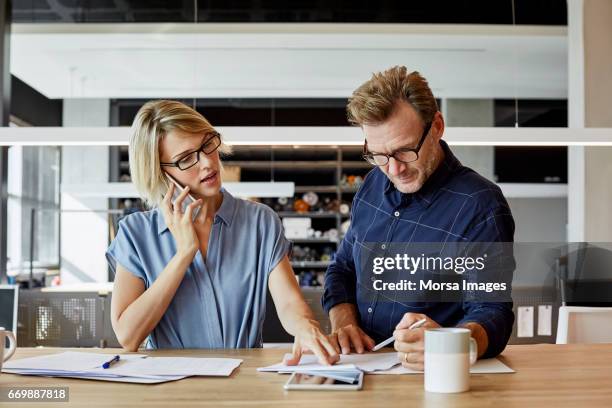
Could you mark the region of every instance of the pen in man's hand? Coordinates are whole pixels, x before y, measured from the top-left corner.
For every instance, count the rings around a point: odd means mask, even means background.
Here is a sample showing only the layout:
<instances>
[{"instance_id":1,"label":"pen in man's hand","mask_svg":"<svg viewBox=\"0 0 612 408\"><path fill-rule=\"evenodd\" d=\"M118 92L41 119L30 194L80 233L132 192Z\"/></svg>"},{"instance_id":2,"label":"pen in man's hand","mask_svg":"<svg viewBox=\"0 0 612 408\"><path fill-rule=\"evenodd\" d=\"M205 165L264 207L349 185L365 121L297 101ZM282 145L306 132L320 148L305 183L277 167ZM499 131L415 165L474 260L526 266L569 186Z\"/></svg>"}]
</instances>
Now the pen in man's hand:
<instances>
[{"instance_id":1,"label":"pen in man's hand","mask_svg":"<svg viewBox=\"0 0 612 408\"><path fill-rule=\"evenodd\" d=\"M394 341L394 337L393 336L380 343L373 348L372 351L377 351L393 342ZM424 324L426 323L427 319L424 318L412 324L408 329L409 330L415 329L420 327Z\"/></svg>"}]
</instances>

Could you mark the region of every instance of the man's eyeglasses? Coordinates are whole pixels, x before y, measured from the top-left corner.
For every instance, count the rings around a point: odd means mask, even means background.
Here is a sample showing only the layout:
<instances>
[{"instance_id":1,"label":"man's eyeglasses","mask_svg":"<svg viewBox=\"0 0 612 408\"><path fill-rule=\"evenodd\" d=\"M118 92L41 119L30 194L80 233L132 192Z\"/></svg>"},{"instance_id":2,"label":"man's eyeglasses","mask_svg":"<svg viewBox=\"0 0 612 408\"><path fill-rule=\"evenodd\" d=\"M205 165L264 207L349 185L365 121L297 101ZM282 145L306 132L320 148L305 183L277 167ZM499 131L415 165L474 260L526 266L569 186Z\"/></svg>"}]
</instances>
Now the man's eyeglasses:
<instances>
[{"instance_id":1,"label":"man's eyeglasses","mask_svg":"<svg viewBox=\"0 0 612 408\"><path fill-rule=\"evenodd\" d=\"M210 137L207 138L198 149L190 152L186 152L183 156L174 162L166 163L159 163L163 167L177 167L181 170L186 170L192 167L198 163L200 159L200 153L203 153L207 155L212 153L220 147L221 141L220 134L216 132L212 132Z\"/></svg>"},{"instance_id":2,"label":"man's eyeglasses","mask_svg":"<svg viewBox=\"0 0 612 408\"><path fill-rule=\"evenodd\" d=\"M419 156L419 152L431 128L432 123L430 121L426 126L422 135L416 147L417 148L401 148L396 150L390 154L374 153L368 151L367 146L367 140L364 144L363 153L363 158L369 163L376 166L384 166L388 163L390 158L392 157L397 161L404 163L410 163L418 160Z\"/></svg>"}]
</instances>

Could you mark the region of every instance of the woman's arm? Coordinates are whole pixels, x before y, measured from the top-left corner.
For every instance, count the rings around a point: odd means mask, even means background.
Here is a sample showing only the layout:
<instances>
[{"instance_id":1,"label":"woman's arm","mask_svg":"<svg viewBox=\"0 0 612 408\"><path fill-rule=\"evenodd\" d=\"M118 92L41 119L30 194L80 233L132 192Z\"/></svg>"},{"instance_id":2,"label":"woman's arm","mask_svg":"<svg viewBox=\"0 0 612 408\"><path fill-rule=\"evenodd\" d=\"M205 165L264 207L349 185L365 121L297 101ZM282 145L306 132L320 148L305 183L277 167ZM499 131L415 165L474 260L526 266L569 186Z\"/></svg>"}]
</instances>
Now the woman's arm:
<instances>
[{"instance_id":1,"label":"woman's arm","mask_svg":"<svg viewBox=\"0 0 612 408\"><path fill-rule=\"evenodd\" d=\"M111 320L112 326L119 342L126 350L136 351L145 338L156 326L166 311L177 290L194 255L187 254L183 255L176 254L151 286L146 291L143 281L135 276L121 265L117 265L111 304Z\"/></svg>"},{"instance_id":2,"label":"woman's arm","mask_svg":"<svg viewBox=\"0 0 612 408\"><path fill-rule=\"evenodd\" d=\"M286 255L270 274L268 284L281 324L287 332L295 337L292 358L286 361L287 364L294 365L299 363L303 348L311 350L318 357L320 362L324 364L333 364L339 360L339 350L335 348L321 331L319 323L315 319L313 314L303 297L288 258Z\"/></svg>"}]
</instances>

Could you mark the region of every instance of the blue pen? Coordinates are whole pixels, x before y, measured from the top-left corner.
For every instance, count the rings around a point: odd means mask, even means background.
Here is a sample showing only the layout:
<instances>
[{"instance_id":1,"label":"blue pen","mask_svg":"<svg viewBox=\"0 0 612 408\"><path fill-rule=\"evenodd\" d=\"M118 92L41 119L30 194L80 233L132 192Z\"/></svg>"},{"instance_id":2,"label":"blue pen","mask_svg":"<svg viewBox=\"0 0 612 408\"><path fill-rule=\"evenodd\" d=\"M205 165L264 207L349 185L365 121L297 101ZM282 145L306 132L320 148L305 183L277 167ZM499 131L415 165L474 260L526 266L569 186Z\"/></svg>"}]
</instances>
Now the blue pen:
<instances>
[{"instance_id":1,"label":"blue pen","mask_svg":"<svg viewBox=\"0 0 612 408\"><path fill-rule=\"evenodd\" d=\"M110 360L104 363L103 362L102 368L104 369L108 369L114 363L120 360L120 356L118 355L117 355Z\"/></svg>"}]
</instances>

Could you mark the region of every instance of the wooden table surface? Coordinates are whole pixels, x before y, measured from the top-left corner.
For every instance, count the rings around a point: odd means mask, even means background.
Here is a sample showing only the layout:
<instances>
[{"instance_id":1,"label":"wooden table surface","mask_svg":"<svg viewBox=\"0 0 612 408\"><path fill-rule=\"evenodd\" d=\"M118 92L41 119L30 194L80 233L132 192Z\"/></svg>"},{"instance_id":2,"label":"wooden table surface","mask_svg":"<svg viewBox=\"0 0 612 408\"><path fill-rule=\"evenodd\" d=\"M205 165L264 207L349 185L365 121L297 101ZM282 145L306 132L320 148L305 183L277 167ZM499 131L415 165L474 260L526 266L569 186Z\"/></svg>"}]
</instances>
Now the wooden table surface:
<instances>
[{"instance_id":1,"label":"wooden table surface","mask_svg":"<svg viewBox=\"0 0 612 408\"><path fill-rule=\"evenodd\" d=\"M66 403L51 403L55 406L97 407L101 406L124 407L192 407L257 406L276 407L282 406L315 408L336 407L446 407L612 407L612 344L582 345L509 345L500 358L517 372L513 374L490 374L472 375L470 392L444 395L424 392L422 375L365 375L363 391L284 391L283 386L289 375L256 372L256 368L279 362L287 349L215 350L170 350L146 352L155 356L209 356L242 358L245 362L228 378L191 377L179 381L152 385L131 384L84 380L23 376L1 373L0 388L8 386L68 386L70 401ZM13 358L48 354L68 350L56 348L21 348ZM0 402L0 406L31 407L48 406L50 403L14 403ZM113 354L119 351L115 349L80 349Z\"/></svg>"}]
</instances>

